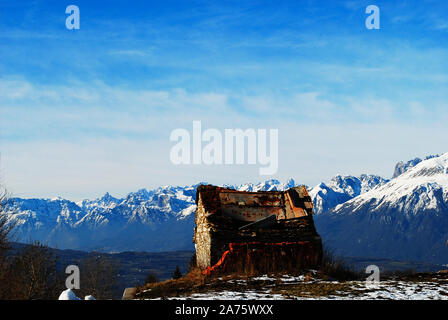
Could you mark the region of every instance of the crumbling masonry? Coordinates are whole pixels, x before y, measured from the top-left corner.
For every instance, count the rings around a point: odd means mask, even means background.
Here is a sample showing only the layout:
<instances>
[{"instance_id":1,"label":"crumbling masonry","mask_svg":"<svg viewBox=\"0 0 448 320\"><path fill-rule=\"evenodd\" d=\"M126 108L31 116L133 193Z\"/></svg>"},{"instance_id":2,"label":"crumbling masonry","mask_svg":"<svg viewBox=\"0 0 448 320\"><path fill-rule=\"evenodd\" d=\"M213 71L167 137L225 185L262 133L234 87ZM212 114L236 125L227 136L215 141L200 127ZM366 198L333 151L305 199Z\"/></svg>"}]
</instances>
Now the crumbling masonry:
<instances>
[{"instance_id":1,"label":"crumbling masonry","mask_svg":"<svg viewBox=\"0 0 448 320\"><path fill-rule=\"evenodd\" d=\"M247 192L207 185L202 185L197 188L196 203L196 225L194 233L194 241L196 249L196 265L203 270L204 274L229 273L239 272L250 273L296 271L302 269L315 268L319 266L322 256L322 241L315 228L313 220L312 202L304 186L292 188L286 191Z\"/></svg>"}]
</instances>

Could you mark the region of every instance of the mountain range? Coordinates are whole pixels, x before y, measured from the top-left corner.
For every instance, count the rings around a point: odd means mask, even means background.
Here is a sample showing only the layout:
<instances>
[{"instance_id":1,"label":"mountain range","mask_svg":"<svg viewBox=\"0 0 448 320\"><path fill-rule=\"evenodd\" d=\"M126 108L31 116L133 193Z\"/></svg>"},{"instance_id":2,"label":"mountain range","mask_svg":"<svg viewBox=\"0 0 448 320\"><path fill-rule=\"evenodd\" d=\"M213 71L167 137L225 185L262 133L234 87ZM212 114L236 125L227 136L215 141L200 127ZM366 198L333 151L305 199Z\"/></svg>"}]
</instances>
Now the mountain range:
<instances>
[{"instance_id":1,"label":"mountain range","mask_svg":"<svg viewBox=\"0 0 448 320\"><path fill-rule=\"evenodd\" d=\"M350 256L365 256L389 258L405 260L415 260L447 264L448 258L448 153L440 156L427 158L411 165L403 166L399 163L399 168L406 168L388 182L336 206L316 216L316 225L326 242L342 254Z\"/></svg>"},{"instance_id":2,"label":"mountain range","mask_svg":"<svg viewBox=\"0 0 448 320\"><path fill-rule=\"evenodd\" d=\"M391 179L365 174L359 176L337 175L329 181L308 189L314 203L316 227L326 244L342 255L354 256L429 261L435 263L446 263L448 259L446 244L448 237L448 153L438 156L429 156L423 159L418 158L397 164ZM201 183L192 186L178 187L166 186L151 190L143 189L130 193L125 198L116 198L108 193L99 199L75 202L60 198L50 199L32 199L10 198L6 206L6 213L16 224L14 235L16 241L26 242L38 240L60 249L101 250L110 252L129 251L164 251L193 249L192 239L194 220L196 187ZM283 183L277 180L269 180L256 184L224 185L238 190L253 191L284 190L297 185L295 181L291 179Z\"/></svg>"}]
</instances>

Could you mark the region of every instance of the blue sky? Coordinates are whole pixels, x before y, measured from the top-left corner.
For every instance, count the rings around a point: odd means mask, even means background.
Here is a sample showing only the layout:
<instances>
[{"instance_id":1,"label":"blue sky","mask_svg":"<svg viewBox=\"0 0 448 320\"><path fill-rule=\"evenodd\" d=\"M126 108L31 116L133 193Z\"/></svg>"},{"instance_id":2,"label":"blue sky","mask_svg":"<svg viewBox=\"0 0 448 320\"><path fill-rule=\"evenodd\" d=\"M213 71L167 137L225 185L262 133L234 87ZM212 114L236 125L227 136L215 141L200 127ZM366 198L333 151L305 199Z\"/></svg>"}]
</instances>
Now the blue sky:
<instances>
[{"instance_id":1,"label":"blue sky","mask_svg":"<svg viewBox=\"0 0 448 320\"><path fill-rule=\"evenodd\" d=\"M448 151L446 142L448 113L448 1L101 1L0 1L0 179L14 195L28 197L46 197L61 196L76 200L96 197L108 191L117 196L145 187L149 188L161 185L184 185L204 181L217 184L255 182L270 178L258 176L258 166L175 166L169 162L170 132L178 127L191 130L192 120L201 120L205 128L279 128L279 172L273 178L286 179L290 177L311 186L338 173L347 174L372 173L390 177L395 161ZM366 6L376 4L381 9L381 30L365 29ZM67 30L65 8L71 4L79 6L81 14L81 30Z\"/></svg>"}]
</instances>

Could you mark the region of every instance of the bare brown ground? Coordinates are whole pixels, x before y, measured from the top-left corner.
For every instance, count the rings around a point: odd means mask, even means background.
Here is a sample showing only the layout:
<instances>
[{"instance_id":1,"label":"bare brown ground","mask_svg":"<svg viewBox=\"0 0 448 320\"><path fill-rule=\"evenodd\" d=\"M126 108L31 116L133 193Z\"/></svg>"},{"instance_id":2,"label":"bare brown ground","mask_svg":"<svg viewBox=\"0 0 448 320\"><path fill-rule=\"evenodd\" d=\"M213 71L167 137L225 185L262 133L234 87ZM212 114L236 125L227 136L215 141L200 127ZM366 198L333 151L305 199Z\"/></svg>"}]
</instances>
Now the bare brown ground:
<instances>
[{"instance_id":1,"label":"bare brown ground","mask_svg":"<svg viewBox=\"0 0 448 320\"><path fill-rule=\"evenodd\" d=\"M161 282L148 284L137 288L136 299L154 299L159 298L164 299L172 297L188 296L192 294L199 293L229 291L235 291L242 292L250 290L264 292L268 290L272 294L281 294L286 298L299 297L297 296L315 298L336 295L334 296L355 295L361 292L357 290L360 284L351 280L343 281L336 281L322 273L312 274L311 272L301 273L306 276L303 281L294 282L282 281L281 277L285 275L280 273L267 275L274 280L266 280L254 278L257 275L247 275L235 274L216 276L206 276L202 274L200 270L195 269L182 278L175 280L169 280ZM441 284L448 284L448 273L395 273L386 276L380 280L388 280L412 282L424 282L437 281Z\"/></svg>"}]
</instances>

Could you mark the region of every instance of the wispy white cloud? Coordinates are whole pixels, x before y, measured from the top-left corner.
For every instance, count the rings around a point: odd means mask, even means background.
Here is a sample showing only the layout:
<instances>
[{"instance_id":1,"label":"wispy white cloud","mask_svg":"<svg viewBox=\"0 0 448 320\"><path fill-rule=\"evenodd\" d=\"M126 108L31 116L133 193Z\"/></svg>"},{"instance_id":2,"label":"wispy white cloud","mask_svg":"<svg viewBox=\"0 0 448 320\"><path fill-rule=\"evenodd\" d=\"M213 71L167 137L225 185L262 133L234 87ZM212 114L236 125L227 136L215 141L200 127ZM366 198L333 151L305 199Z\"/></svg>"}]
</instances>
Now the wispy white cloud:
<instances>
[{"instance_id":1,"label":"wispy white cloud","mask_svg":"<svg viewBox=\"0 0 448 320\"><path fill-rule=\"evenodd\" d=\"M373 95L337 95L314 91L277 93L273 92L246 94L228 91L222 92L192 92L181 88L169 90L131 89L110 86L103 83L85 84L70 87L63 85L36 85L24 80L4 80L0 81L0 99L2 119L2 131L6 139L39 139L39 137L52 136L59 131L61 139L70 139L81 136L117 136L121 134L128 136L149 137L164 135L174 128L187 125L197 119L206 121L212 126L223 128L236 125L250 127L255 123L261 126L267 126L276 121L293 121L297 123L332 123L336 121L342 123L371 123L389 121L399 122L412 120L418 109L418 122L440 121L448 111L439 100L396 99Z\"/></svg>"},{"instance_id":2,"label":"wispy white cloud","mask_svg":"<svg viewBox=\"0 0 448 320\"><path fill-rule=\"evenodd\" d=\"M446 20L437 20L434 25L436 29L441 30L448 30L448 21Z\"/></svg>"},{"instance_id":3,"label":"wispy white cloud","mask_svg":"<svg viewBox=\"0 0 448 320\"><path fill-rule=\"evenodd\" d=\"M27 195L56 195L86 197L109 191L123 193L140 187L164 184L184 184L207 180L212 183L234 183L259 180L256 168L234 167L173 167L168 160L170 131L176 128L190 129L193 120L201 120L204 128L278 128L281 142L279 178L293 176L303 183L312 184L339 171L346 173L372 172L387 175L392 162L420 154L442 152L448 119L447 92L448 74L446 41L440 36L446 28L444 4L433 2L385 2L382 6L382 30L374 33L364 30L364 1L322 2L315 1L274 3L261 6L251 1L237 4L195 3L179 4L178 11L155 7L152 2L138 2L139 11L125 2L116 4L127 8L118 15L94 2L85 2L82 12L95 12L76 34L63 29L64 20L53 6L46 7L46 14L53 14L61 24L39 25L38 2L24 15L21 9L0 20L0 71L0 137L3 171L15 193ZM8 19L21 21L26 18L22 25L7 26ZM17 2L8 2L8 6L30 6Z\"/></svg>"}]
</instances>

